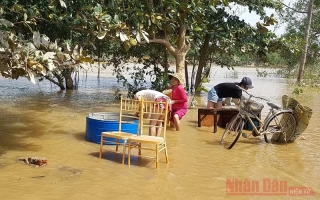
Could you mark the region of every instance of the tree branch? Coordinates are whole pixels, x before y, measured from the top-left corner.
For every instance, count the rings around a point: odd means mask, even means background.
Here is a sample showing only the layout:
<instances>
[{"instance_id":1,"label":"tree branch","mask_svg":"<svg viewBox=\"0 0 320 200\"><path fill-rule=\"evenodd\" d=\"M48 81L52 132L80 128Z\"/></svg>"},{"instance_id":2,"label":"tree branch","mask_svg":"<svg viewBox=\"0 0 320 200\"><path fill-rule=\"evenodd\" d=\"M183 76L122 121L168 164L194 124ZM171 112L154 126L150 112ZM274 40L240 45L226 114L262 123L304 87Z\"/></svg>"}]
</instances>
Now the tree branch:
<instances>
[{"instance_id":1,"label":"tree branch","mask_svg":"<svg viewBox=\"0 0 320 200\"><path fill-rule=\"evenodd\" d=\"M175 57L176 57L176 50L170 43L167 39L157 39L153 38L155 39L150 39L149 42L152 43L156 43L163 44L171 54Z\"/></svg>"},{"instance_id":2,"label":"tree branch","mask_svg":"<svg viewBox=\"0 0 320 200\"><path fill-rule=\"evenodd\" d=\"M45 77L44 75L45 78L54 84L60 87L60 86L59 82L56 81L52 78L46 75Z\"/></svg>"},{"instance_id":3,"label":"tree branch","mask_svg":"<svg viewBox=\"0 0 320 200\"><path fill-rule=\"evenodd\" d=\"M301 11L297 10L294 8L290 7L282 2L279 1L279 3L280 3L286 7L296 12L300 13L304 13L305 14L309 12L305 11Z\"/></svg>"}]
</instances>

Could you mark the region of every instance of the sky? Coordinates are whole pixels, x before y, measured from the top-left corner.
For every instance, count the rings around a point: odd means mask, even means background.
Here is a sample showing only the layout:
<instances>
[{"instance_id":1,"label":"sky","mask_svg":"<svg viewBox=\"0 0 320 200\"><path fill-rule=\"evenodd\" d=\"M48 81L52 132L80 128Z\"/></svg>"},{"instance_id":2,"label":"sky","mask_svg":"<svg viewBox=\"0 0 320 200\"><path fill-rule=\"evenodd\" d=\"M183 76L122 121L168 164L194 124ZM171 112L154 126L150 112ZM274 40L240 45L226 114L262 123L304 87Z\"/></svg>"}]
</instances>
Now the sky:
<instances>
[{"instance_id":1,"label":"sky","mask_svg":"<svg viewBox=\"0 0 320 200\"><path fill-rule=\"evenodd\" d=\"M253 26L255 26L258 21L261 21L258 15L255 14L255 12L249 13L248 9L240 8L239 7L241 14L240 15L240 19L244 19L245 21ZM272 27L268 27L268 29L275 32L275 34L279 36L284 32L286 24L280 24L280 21L278 25L280 27L275 28L274 26ZM283 0L283 3L287 5L292 5L295 0ZM273 9L266 9L266 12L269 17L272 13L276 14L275 13Z\"/></svg>"}]
</instances>

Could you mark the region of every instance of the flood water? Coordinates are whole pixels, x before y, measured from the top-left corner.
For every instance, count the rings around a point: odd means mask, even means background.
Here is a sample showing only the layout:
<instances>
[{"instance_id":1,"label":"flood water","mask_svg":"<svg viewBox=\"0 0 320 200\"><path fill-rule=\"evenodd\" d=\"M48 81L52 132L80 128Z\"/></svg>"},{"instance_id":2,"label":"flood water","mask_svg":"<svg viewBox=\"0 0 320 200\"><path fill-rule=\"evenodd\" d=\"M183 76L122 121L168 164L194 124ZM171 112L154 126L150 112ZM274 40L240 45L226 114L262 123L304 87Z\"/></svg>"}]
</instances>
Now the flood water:
<instances>
[{"instance_id":1,"label":"flood water","mask_svg":"<svg viewBox=\"0 0 320 200\"><path fill-rule=\"evenodd\" d=\"M239 81L244 75L252 77L254 87L250 92L270 99L280 105L282 95L286 94L295 98L302 104L313 108L313 114L308 127L304 133L306 140L298 140L287 145L267 144L259 138L240 138L231 151L218 144L224 130L219 127L217 133L212 133L212 127L197 127L197 107L204 107L206 103L206 93L197 98L198 104L196 108L189 109L187 114L182 120L181 132L177 132L170 129L166 132L170 164L166 164L161 153L159 168L155 169L154 161L144 159L133 159L131 169L125 164L121 166L121 156L105 152L102 159L98 159L99 145L85 140L86 117L89 113L100 112L117 112L118 104L113 100L115 88L119 85L109 72L102 72L100 80L96 79L96 73L89 73L86 80L84 74L80 75L79 90L70 92L59 92L59 89L47 82L34 85L26 80L7 80L0 77L0 181L0 189L1 199L8 200L22 199L27 200L44 199L48 200L115 199L153 199L157 200L216 199L320 199L320 175L320 152L319 93L304 93L298 96L292 94L292 89L287 84L285 79L272 77L258 78L254 69L237 68L238 78L231 78L227 70L218 67L213 70L210 83L204 84L209 88L220 82ZM48 165L40 167L32 167L18 160L22 157L45 157L48 161ZM234 196L226 192L236 188L236 183L242 183L242 191ZM249 193L244 193L246 182L254 183L245 189ZM287 190L281 192L276 183ZM311 188L315 196L307 196ZM292 196L294 191L299 196ZM268 111L266 106L263 113Z\"/></svg>"}]
</instances>

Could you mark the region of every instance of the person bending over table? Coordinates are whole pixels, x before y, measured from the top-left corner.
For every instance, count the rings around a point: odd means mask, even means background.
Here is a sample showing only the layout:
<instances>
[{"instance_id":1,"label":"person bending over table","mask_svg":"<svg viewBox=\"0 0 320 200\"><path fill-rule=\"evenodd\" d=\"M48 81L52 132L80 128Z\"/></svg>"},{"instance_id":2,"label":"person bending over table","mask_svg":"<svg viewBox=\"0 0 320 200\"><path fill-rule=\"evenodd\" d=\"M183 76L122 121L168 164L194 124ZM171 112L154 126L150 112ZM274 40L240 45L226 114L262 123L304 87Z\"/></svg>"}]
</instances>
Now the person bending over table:
<instances>
[{"instance_id":1,"label":"person bending over table","mask_svg":"<svg viewBox=\"0 0 320 200\"><path fill-rule=\"evenodd\" d=\"M236 99L240 99L242 95L242 88L246 90L253 88L252 82L250 78L248 77L243 77L240 83L222 83L218 84L212 88L210 90L208 93L208 97L207 108L222 108L222 98L227 98L232 97L230 98ZM238 101L234 100L234 103Z\"/></svg>"}]
</instances>

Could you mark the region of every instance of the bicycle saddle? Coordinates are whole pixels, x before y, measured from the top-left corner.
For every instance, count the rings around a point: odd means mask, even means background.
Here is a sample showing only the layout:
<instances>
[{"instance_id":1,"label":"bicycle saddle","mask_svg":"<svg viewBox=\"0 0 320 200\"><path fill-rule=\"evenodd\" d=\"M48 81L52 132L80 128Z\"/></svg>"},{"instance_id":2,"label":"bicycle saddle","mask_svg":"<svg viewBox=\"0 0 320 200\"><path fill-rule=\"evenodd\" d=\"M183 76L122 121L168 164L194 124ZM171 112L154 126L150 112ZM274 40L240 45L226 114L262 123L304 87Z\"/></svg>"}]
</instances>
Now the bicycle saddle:
<instances>
[{"instance_id":1,"label":"bicycle saddle","mask_svg":"<svg viewBox=\"0 0 320 200\"><path fill-rule=\"evenodd\" d=\"M274 109L279 110L277 109L281 109L281 107L273 103L269 102L267 102L267 105Z\"/></svg>"}]
</instances>

